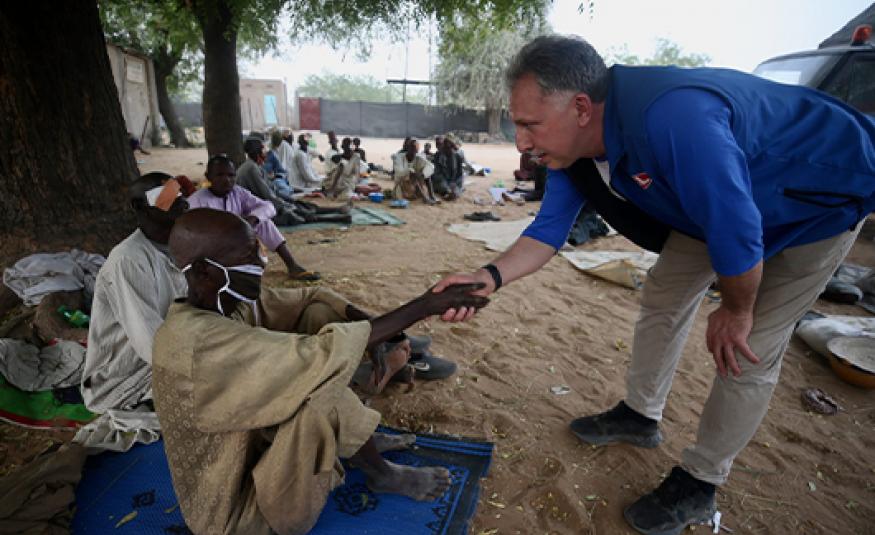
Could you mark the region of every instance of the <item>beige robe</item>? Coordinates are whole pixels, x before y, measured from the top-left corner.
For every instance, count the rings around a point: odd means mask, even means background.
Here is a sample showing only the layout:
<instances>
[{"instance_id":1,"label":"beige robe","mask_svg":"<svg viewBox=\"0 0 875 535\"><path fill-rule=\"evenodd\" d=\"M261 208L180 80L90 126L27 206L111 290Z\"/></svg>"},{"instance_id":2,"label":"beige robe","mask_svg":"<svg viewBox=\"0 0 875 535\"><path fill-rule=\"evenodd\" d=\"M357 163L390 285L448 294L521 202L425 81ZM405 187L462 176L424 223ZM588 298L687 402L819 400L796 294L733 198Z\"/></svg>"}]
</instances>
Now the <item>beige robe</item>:
<instances>
[{"instance_id":1,"label":"beige robe","mask_svg":"<svg viewBox=\"0 0 875 535\"><path fill-rule=\"evenodd\" d=\"M363 405L347 386L364 353L371 326L365 321L344 323L347 301L330 290L317 288L287 289L263 289L257 316L264 328L256 327L252 311L242 304L243 313L231 318L176 302L155 337L153 360L154 401L163 429L168 462L183 516L194 533L305 534L317 520L330 490L342 482L344 473L337 457L351 457L374 432L381 415ZM312 334L289 334L293 331Z\"/></svg>"}]
</instances>

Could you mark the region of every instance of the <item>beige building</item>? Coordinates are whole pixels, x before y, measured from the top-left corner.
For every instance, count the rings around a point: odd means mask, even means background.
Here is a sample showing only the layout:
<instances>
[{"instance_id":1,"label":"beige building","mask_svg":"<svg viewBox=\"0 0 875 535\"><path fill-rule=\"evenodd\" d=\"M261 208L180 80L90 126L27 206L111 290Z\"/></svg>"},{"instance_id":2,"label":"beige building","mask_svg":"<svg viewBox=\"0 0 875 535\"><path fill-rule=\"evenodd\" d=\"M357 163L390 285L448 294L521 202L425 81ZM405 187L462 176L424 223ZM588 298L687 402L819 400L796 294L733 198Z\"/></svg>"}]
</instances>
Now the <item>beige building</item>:
<instances>
[{"instance_id":1,"label":"beige building","mask_svg":"<svg viewBox=\"0 0 875 535\"><path fill-rule=\"evenodd\" d=\"M127 130L140 139L144 147L150 146L154 140L157 140L162 122L158 107L154 68L149 58L107 42L107 51L114 80L117 88L119 99Z\"/></svg>"},{"instance_id":2,"label":"beige building","mask_svg":"<svg viewBox=\"0 0 875 535\"><path fill-rule=\"evenodd\" d=\"M270 127L279 126L287 126L291 124L289 108L287 100L285 83L281 80L257 79L240 79L241 116L242 129L247 131L256 130L263 130Z\"/></svg>"}]
</instances>

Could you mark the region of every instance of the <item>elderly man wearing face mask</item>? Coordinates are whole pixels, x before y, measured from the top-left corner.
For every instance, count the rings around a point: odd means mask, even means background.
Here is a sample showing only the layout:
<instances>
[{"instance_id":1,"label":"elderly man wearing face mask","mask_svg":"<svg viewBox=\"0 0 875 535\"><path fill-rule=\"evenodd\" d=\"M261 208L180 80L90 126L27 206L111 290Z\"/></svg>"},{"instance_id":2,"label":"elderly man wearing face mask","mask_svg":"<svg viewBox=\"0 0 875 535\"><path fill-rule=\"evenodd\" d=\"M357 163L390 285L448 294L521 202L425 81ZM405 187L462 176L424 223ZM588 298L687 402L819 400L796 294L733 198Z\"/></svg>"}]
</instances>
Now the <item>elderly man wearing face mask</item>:
<instances>
[{"instance_id":1,"label":"elderly man wearing face mask","mask_svg":"<svg viewBox=\"0 0 875 535\"><path fill-rule=\"evenodd\" d=\"M444 493L451 481L445 468L400 466L384 460L379 452L399 446L398 441L373 433L381 415L363 405L348 386L366 350L370 353L374 367L373 380L380 388L396 370L397 361L382 361L379 347L412 323L457 307L484 307L489 300L470 295L482 285L459 285L438 294L429 292L382 316L371 318L334 292L319 288L277 289L261 287L262 260L252 227L232 213L196 208L180 218L170 238L170 253L190 284L186 301L172 304L166 321L156 334L154 348L155 404L164 430L165 446L175 488L186 523L194 533L305 534L317 520L330 490L342 482L344 472L337 457L347 457L366 474L368 487L377 492L397 493L419 500L434 500Z\"/></svg>"}]
</instances>

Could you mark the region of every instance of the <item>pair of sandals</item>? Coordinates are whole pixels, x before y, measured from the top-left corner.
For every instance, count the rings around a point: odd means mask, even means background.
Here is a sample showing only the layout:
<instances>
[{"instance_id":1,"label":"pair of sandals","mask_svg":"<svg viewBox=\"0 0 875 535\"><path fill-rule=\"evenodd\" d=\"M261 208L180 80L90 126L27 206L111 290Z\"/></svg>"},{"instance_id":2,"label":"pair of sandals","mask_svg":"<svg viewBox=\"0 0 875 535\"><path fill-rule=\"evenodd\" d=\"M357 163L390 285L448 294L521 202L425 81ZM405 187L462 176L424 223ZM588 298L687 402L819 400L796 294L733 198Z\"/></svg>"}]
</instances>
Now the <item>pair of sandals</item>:
<instances>
[{"instance_id":1,"label":"pair of sandals","mask_svg":"<svg viewBox=\"0 0 875 535\"><path fill-rule=\"evenodd\" d=\"M490 211L483 212L474 212L470 214L464 214L464 219L471 221L483 222L488 221L499 221L502 219L495 215Z\"/></svg>"}]
</instances>

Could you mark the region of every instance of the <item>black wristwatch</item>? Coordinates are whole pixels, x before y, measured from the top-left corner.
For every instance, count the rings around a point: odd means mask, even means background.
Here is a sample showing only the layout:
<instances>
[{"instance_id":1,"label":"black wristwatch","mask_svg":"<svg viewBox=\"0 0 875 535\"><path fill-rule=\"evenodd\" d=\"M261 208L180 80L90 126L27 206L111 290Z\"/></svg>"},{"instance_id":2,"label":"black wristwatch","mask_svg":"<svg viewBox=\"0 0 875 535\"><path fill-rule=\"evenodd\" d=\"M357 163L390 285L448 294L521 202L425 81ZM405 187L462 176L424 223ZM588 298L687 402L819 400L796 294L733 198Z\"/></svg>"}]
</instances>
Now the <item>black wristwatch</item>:
<instances>
[{"instance_id":1,"label":"black wristwatch","mask_svg":"<svg viewBox=\"0 0 875 535\"><path fill-rule=\"evenodd\" d=\"M482 267L491 275L495 285L494 291L497 291L501 287L503 282L500 272L496 266L490 263Z\"/></svg>"}]
</instances>

